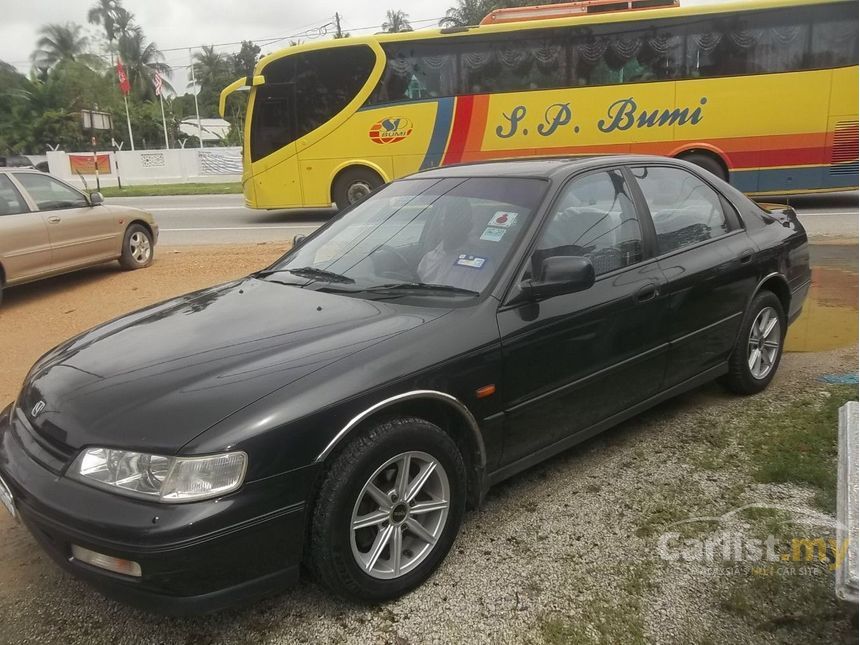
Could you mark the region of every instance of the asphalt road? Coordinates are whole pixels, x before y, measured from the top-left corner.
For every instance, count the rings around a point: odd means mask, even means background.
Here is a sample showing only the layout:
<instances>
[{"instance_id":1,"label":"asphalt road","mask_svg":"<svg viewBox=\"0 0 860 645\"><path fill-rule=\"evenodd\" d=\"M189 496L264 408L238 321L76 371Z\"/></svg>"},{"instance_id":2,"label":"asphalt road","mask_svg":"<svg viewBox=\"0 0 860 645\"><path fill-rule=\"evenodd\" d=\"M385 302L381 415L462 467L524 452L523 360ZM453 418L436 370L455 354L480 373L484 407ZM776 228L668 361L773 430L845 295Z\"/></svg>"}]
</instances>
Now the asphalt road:
<instances>
[{"instance_id":1,"label":"asphalt road","mask_svg":"<svg viewBox=\"0 0 860 645\"><path fill-rule=\"evenodd\" d=\"M287 240L299 233L309 233L330 218L335 213L331 210L292 209L288 210L258 211L245 208L242 195L202 195L188 196L109 198L108 203L138 207L150 211L156 217L161 229L161 244L168 246L203 244L252 243ZM787 201L797 209L801 220L812 238L858 238L858 192L848 192L816 196L793 197Z\"/></svg>"}]
</instances>

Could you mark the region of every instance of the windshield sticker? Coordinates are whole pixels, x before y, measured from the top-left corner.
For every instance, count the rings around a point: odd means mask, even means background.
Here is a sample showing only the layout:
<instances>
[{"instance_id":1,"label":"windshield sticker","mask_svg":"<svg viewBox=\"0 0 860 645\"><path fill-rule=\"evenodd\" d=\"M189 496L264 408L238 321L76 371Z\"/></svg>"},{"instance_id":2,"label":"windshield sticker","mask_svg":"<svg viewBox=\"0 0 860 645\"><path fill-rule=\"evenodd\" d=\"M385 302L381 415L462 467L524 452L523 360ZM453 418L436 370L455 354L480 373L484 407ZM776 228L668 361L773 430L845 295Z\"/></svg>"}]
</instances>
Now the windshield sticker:
<instances>
[{"instance_id":1,"label":"windshield sticker","mask_svg":"<svg viewBox=\"0 0 860 645\"><path fill-rule=\"evenodd\" d=\"M476 269L481 269L486 262L486 258L482 257L464 254L460 254L454 265L457 266L461 266Z\"/></svg>"},{"instance_id":2,"label":"windshield sticker","mask_svg":"<svg viewBox=\"0 0 860 645\"><path fill-rule=\"evenodd\" d=\"M501 241L507 231L505 228L487 227L480 236L480 240L490 241L497 242Z\"/></svg>"},{"instance_id":3,"label":"windshield sticker","mask_svg":"<svg viewBox=\"0 0 860 645\"><path fill-rule=\"evenodd\" d=\"M498 211L494 214L492 219L488 222L488 226L509 228L514 225L518 216L518 212Z\"/></svg>"}]
</instances>

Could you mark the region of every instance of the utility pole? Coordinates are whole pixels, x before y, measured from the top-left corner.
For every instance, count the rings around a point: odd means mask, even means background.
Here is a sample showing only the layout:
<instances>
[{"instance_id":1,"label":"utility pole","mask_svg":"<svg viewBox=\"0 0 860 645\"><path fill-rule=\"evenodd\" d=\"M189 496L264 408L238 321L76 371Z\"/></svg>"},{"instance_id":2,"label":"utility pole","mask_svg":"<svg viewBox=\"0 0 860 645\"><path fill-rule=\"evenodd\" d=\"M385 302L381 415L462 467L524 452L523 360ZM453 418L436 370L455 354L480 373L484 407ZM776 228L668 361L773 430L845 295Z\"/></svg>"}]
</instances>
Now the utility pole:
<instances>
[{"instance_id":1,"label":"utility pole","mask_svg":"<svg viewBox=\"0 0 860 645\"><path fill-rule=\"evenodd\" d=\"M199 149L203 149L202 133L202 129L197 95L200 89L196 85L195 73L193 68L194 64L192 52L192 48L189 48L190 67L192 86L194 89L193 96L194 94L194 99L198 132Z\"/></svg>"},{"instance_id":2,"label":"utility pole","mask_svg":"<svg viewBox=\"0 0 860 645\"><path fill-rule=\"evenodd\" d=\"M336 28L335 39L339 39L343 38L343 34L341 29L341 25L339 13L337 11L335 17Z\"/></svg>"}]
</instances>

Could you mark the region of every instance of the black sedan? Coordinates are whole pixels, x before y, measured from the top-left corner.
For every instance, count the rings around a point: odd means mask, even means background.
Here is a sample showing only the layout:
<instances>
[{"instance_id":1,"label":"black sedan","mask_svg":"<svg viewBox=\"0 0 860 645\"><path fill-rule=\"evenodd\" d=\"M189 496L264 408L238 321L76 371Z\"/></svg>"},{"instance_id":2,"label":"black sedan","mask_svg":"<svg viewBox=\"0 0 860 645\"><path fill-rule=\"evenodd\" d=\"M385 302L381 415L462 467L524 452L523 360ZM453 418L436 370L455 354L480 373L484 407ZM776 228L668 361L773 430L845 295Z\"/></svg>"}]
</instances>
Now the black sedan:
<instances>
[{"instance_id":1,"label":"black sedan","mask_svg":"<svg viewBox=\"0 0 860 645\"><path fill-rule=\"evenodd\" d=\"M401 595L428 579L450 550L468 506L478 505L489 486L681 392L718 378L740 395L765 389L778 367L787 326L799 315L810 284L807 236L790 207L761 208L719 179L688 163L660 158L627 156L499 162L433 169L387 185L304 239L274 265L251 276L168 301L108 322L57 347L34 364L16 401L0 414L0 498L62 566L110 595L158 610L176 612L211 610L279 588L297 578L303 562L332 591L363 601L380 601Z\"/></svg>"}]
</instances>

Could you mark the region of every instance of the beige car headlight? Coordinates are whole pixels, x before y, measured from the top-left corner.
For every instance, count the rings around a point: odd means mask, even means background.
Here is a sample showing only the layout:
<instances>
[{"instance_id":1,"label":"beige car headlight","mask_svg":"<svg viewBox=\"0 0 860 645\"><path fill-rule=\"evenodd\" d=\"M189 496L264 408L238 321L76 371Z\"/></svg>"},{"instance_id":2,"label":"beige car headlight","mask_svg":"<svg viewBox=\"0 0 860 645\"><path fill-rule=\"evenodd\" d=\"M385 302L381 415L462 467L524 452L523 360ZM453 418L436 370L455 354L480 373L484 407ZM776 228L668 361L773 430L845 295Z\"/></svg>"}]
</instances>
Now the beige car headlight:
<instances>
[{"instance_id":1,"label":"beige car headlight","mask_svg":"<svg viewBox=\"0 0 860 645\"><path fill-rule=\"evenodd\" d=\"M226 495L238 489L243 482L247 466L247 455L243 452L231 452L199 457L171 457L105 448L90 448L81 452L69 470L69 476L87 484L108 489L128 496L148 498L161 502L172 503L195 501Z\"/></svg>"}]
</instances>

